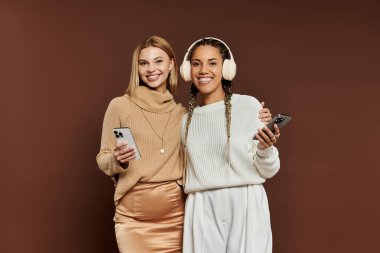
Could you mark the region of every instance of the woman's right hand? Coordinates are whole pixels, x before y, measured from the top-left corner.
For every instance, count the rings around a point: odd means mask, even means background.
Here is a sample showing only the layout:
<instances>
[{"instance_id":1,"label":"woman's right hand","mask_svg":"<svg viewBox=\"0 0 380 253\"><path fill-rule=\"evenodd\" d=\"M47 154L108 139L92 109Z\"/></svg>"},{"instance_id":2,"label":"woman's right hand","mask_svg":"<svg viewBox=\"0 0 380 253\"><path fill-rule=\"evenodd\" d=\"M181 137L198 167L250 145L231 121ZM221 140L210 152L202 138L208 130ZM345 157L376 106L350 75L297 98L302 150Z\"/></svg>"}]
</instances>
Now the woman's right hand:
<instances>
[{"instance_id":1,"label":"woman's right hand","mask_svg":"<svg viewBox=\"0 0 380 253\"><path fill-rule=\"evenodd\" d=\"M136 158L136 152L133 147L130 147L127 142L120 142L122 143L118 143L114 150L114 154L119 162L123 164L128 164L128 162Z\"/></svg>"},{"instance_id":2,"label":"woman's right hand","mask_svg":"<svg viewBox=\"0 0 380 253\"><path fill-rule=\"evenodd\" d=\"M266 126L265 126L261 129L259 129L257 134L255 135L257 139L257 140L259 140L258 146L257 144L258 149L265 149L269 147L274 145L276 143L280 136L280 130L277 124L275 124L274 127L275 133L274 133Z\"/></svg>"}]
</instances>

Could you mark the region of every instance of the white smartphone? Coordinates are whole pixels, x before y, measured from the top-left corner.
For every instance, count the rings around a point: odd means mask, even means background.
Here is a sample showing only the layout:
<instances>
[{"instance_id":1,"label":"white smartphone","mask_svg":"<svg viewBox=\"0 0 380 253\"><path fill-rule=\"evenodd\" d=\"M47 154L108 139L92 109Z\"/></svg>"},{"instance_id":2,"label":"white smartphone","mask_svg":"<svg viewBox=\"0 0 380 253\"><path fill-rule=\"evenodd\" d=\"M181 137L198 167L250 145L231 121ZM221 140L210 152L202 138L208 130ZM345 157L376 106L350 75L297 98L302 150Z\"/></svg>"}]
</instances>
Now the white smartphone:
<instances>
[{"instance_id":1,"label":"white smartphone","mask_svg":"<svg viewBox=\"0 0 380 253\"><path fill-rule=\"evenodd\" d=\"M276 123L279 128L280 128L287 124L292 118L293 117L283 114L277 114L266 126L274 133L275 133L274 126ZM255 135L253 139L257 140L256 136Z\"/></svg>"},{"instance_id":2,"label":"white smartphone","mask_svg":"<svg viewBox=\"0 0 380 253\"><path fill-rule=\"evenodd\" d=\"M129 146L133 147L136 151L135 157L136 156L135 160L140 160L141 158L141 156L137 145L135 141L131 131L130 128L126 127L122 127L120 128L114 128L113 131L117 141L117 143L120 143L121 141L125 141L127 142Z\"/></svg>"}]
</instances>

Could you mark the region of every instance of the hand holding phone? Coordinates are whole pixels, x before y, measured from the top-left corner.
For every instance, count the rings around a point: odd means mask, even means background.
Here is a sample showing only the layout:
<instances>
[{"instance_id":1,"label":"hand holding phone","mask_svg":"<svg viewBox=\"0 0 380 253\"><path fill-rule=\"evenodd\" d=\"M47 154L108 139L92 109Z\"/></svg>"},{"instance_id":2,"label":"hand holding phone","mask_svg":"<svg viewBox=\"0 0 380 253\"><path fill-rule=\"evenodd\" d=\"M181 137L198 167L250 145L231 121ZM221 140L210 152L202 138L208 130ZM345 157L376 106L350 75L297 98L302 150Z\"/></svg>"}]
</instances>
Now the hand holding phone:
<instances>
[{"instance_id":1,"label":"hand holding phone","mask_svg":"<svg viewBox=\"0 0 380 253\"><path fill-rule=\"evenodd\" d=\"M277 124L278 128L280 128L286 125L292 118L293 117L283 114L278 114L266 125L273 134L275 132L274 125ZM256 136L255 135L253 139L257 140Z\"/></svg>"},{"instance_id":2,"label":"hand holding phone","mask_svg":"<svg viewBox=\"0 0 380 253\"><path fill-rule=\"evenodd\" d=\"M136 156L135 160L137 160L141 159L141 156L138 148L131 131L130 128L126 127L121 127L123 128L114 128L113 131L116 138L117 143L119 144L123 142L127 142L128 146L133 148L135 151L135 156Z\"/></svg>"}]
</instances>

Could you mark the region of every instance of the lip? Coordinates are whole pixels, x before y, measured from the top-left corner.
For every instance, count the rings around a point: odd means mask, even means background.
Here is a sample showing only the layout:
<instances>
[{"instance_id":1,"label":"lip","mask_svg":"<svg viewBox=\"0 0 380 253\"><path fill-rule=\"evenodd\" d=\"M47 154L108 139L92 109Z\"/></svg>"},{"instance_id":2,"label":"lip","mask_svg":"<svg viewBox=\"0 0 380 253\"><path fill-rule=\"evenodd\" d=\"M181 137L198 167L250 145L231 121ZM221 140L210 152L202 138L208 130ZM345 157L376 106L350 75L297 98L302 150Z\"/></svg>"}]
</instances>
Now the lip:
<instances>
[{"instance_id":1,"label":"lip","mask_svg":"<svg viewBox=\"0 0 380 253\"><path fill-rule=\"evenodd\" d=\"M155 81L159 78L160 74L155 74L153 75L147 75L146 77L148 81Z\"/></svg>"},{"instance_id":2,"label":"lip","mask_svg":"<svg viewBox=\"0 0 380 253\"><path fill-rule=\"evenodd\" d=\"M203 76L201 77L199 77L197 78L199 83L202 84L206 84L210 83L213 79L213 77Z\"/></svg>"}]
</instances>

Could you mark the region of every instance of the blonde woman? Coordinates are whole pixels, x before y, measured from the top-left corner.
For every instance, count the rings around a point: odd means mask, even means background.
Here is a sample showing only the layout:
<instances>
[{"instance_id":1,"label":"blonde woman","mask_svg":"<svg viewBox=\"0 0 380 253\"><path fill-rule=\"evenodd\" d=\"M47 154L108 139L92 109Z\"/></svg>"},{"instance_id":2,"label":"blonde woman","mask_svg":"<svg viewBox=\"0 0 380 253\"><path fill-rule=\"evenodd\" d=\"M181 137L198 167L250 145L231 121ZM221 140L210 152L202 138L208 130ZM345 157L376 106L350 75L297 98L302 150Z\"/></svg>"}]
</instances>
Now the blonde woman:
<instances>
[{"instance_id":1,"label":"blonde woman","mask_svg":"<svg viewBox=\"0 0 380 253\"><path fill-rule=\"evenodd\" d=\"M261 107L260 103L254 97L241 95L232 93L232 81L236 72L236 66L231 52L224 42L215 38L205 38L195 42L188 50L181 68L181 74L186 81L192 81L189 111L185 116L182 124L182 138L185 148L187 160L185 192L188 196L186 202L183 253L194 253L224 252L233 253L270 253L272 249L272 238L267 197L262 185L266 179L275 175L279 169L280 163L277 149L273 145L280 136L278 126L273 134L258 118ZM201 97L201 105L195 108L195 99L198 92ZM256 136L258 141L252 139Z\"/></svg>"},{"instance_id":2,"label":"blonde woman","mask_svg":"<svg viewBox=\"0 0 380 253\"><path fill-rule=\"evenodd\" d=\"M117 178L114 199L116 208L114 217L116 238L119 249L122 253L150 252L171 253L182 251L182 240L185 197L181 185L183 170L183 163L180 139L181 120L186 111L184 107L174 101L173 96L177 88L178 78L178 71L175 56L172 48L166 40L157 36L152 36L145 40L137 46L133 53L130 82L125 95L115 98L110 102L104 117L100 151L97 157L98 166L104 173L113 178ZM129 127L133 134L141 155L141 160L134 160L136 151L125 143L117 144L112 129L118 127ZM264 122L270 120L270 113L267 109L262 111L261 116Z\"/></svg>"}]
</instances>

